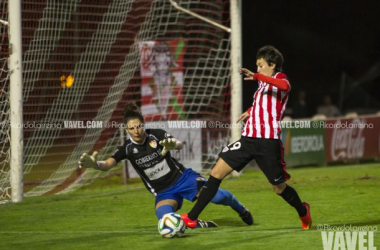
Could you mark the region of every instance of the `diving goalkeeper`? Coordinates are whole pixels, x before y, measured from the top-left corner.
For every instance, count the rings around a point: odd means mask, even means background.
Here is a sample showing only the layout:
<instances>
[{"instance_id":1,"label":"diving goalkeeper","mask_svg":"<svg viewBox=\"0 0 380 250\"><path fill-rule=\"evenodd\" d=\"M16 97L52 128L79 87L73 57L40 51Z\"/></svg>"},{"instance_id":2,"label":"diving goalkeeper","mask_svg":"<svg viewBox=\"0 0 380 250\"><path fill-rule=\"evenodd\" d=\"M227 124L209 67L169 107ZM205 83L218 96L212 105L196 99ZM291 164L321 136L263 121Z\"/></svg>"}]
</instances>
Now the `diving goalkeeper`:
<instances>
[{"instance_id":1,"label":"diving goalkeeper","mask_svg":"<svg viewBox=\"0 0 380 250\"><path fill-rule=\"evenodd\" d=\"M183 198L193 202L197 199L198 193L207 180L190 168L186 168L174 158L170 155L170 150L181 150L183 146L181 142L176 139L165 131L160 129L144 129L144 119L136 104L126 104L124 118L126 125L126 130L129 135L130 139L126 140L123 146L119 147L113 155L105 161L97 161L97 152L94 152L91 156L85 153L81 156L79 163L81 168L92 168L104 171L109 170L122 160L128 159L141 178L146 187L155 197L155 211L159 221L165 214L174 212L182 208ZM215 204L229 206L235 211L247 225L253 225L253 218L249 210L242 205L230 191L219 188L216 193L211 202ZM195 227L217 227L216 223L209 221L203 221L198 219Z\"/></svg>"}]
</instances>

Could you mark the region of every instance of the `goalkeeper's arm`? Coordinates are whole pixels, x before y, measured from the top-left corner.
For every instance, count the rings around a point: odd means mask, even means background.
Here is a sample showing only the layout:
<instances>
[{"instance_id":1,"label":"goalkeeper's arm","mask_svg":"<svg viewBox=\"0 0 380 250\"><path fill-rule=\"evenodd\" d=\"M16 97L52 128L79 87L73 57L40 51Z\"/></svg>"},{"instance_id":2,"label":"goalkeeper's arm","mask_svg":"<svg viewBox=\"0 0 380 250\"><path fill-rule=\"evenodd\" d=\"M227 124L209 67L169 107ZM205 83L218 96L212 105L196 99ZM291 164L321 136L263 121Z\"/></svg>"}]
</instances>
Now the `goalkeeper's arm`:
<instances>
[{"instance_id":1,"label":"goalkeeper's arm","mask_svg":"<svg viewBox=\"0 0 380 250\"><path fill-rule=\"evenodd\" d=\"M78 161L79 167L80 168L93 168L97 170L107 171L108 170L115 166L117 163L115 159L114 158L110 158L105 161L99 161L97 160L97 156L98 152L95 151L91 156L86 153L83 154L80 158L79 163Z\"/></svg>"}]
</instances>

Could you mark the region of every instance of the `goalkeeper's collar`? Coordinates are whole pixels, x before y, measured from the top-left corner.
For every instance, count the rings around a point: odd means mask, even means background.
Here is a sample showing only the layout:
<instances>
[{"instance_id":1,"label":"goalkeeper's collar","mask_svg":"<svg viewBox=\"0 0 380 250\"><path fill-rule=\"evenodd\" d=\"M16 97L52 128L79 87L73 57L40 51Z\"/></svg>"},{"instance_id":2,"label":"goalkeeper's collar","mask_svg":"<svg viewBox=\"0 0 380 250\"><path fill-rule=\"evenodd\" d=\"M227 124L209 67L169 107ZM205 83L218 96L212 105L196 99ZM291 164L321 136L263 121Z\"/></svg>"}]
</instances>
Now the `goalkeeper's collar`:
<instances>
[{"instance_id":1,"label":"goalkeeper's collar","mask_svg":"<svg viewBox=\"0 0 380 250\"><path fill-rule=\"evenodd\" d=\"M130 139L132 143L139 145L143 145L145 142L148 136L148 135L144 129L144 131L145 137L143 142L141 143L139 143L133 140L133 139L130 135L130 138L128 139Z\"/></svg>"}]
</instances>

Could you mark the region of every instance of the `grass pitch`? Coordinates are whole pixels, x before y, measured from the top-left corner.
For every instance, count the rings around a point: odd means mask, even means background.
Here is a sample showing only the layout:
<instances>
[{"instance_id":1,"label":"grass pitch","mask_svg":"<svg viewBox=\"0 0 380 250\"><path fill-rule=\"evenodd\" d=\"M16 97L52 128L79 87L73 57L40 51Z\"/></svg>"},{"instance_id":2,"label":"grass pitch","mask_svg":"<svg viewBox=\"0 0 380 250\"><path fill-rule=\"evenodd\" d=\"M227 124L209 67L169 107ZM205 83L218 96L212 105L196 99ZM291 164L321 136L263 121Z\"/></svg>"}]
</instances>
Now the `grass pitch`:
<instances>
[{"instance_id":1,"label":"grass pitch","mask_svg":"<svg viewBox=\"0 0 380 250\"><path fill-rule=\"evenodd\" d=\"M219 228L187 230L184 238L165 239L158 235L156 218L154 212L154 197L139 183L123 186L119 177L98 180L93 184L70 194L25 198L23 203L0 205L0 249L166 249L263 249L267 250L276 249L288 250L307 249L323 249L321 232L316 229L316 225L323 224L334 226L347 225L356 226L370 226L379 228L374 234L374 245L380 250L380 163L356 165L300 168L288 170L293 177L289 182L298 192L301 198L310 203L313 220L313 230L302 232L296 211L274 193L261 171L246 171L240 178L224 180L221 187L232 191L244 205L250 209L255 219L254 226L246 226L231 208L210 204L201 215L202 219L213 220L219 224ZM185 200L183 208L177 213L187 212L193 204Z\"/></svg>"}]
</instances>

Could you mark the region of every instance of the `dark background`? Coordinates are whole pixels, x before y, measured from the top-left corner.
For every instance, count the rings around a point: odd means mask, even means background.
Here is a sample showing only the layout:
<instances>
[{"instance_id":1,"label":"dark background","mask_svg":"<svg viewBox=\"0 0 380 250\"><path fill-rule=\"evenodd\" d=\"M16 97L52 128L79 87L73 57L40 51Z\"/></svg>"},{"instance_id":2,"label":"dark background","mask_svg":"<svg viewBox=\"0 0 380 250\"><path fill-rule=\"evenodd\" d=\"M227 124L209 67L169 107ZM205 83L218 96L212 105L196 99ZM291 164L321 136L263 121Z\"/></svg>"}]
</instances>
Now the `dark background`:
<instances>
[{"instance_id":1,"label":"dark background","mask_svg":"<svg viewBox=\"0 0 380 250\"><path fill-rule=\"evenodd\" d=\"M290 1L286 0L266 1L260 1L242 0L243 52L243 67L256 71L256 53L259 48L268 44L275 46L283 55L285 60L283 71L289 78L292 88L287 106L290 112L297 98L297 92L302 89L307 95L306 99L313 115L321 103L324 95L329 94L332 98L333 103L338 106L343 114L354 110L360 114L375 113L380 110L380 1L371 0L355 1L328 1L324 0L312 1ZM256 82L243 82L243 111L252 105L253 95L257 87ZM341 81L345 78L344 91L341 91Z\"/></svg>"}]
</instances>

